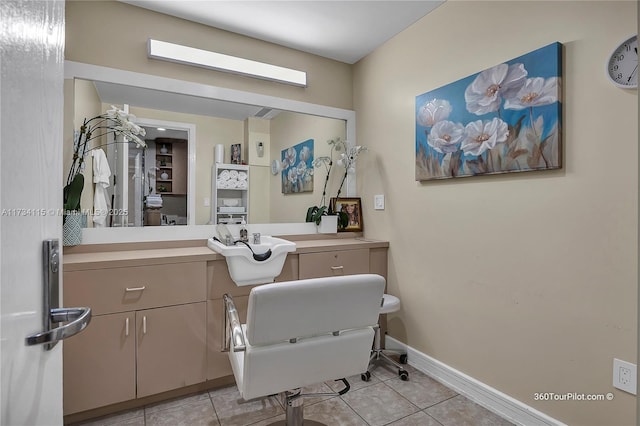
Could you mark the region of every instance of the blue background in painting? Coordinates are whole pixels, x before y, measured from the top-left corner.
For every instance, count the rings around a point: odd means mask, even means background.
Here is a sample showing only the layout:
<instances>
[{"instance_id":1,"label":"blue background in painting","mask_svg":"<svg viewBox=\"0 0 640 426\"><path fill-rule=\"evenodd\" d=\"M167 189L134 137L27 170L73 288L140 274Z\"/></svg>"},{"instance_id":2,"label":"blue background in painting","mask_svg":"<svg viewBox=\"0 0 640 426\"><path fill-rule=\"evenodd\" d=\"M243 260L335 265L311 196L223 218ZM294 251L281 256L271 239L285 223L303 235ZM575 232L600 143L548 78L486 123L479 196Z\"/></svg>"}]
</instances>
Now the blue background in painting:
<instances>
[{"instance_id":1,"label":"blue background in painting","mask_svg":"<svg viewBox=\"0 0 640 426\"><path fill-rule=\"evenodd\" d=\"M423 94L416 97L416 104L415 111L416 117L420 108L427 102L434 99L444 99L449 101L453 108L447 120L465 125L475 120L490 120L495 117L499 117L511 126L515 125L520 118L524 117L522 126L531 126L529 108L521 110L509 110L503 108L504 100L503 100L499 111L478 115L468 112L464 95L465 90L474 80L479 73L470 76ZM511 60L503 62L509 65L522 63L527 71L527 78L541 77L546 78L562 75L561 62L561 44L556 42ZM544 122L543 139L560 119L560 102L549 105L534 107L534 120L543 115ZM437 154L440 159L443 155L432 149L427 143L427 137L424 131L431 128L422 126L418 123L416 118L416 154L421 144L429 152ZM463 158L474 158L474 156L465 156ZM561 82L559 88L561 91Z\"/></svg>"},{"instance_id":2,"label":"blue background in painting","mask_svg":"<svg viewBox=\"0 0 640 426\"><path fill-rule=\"evenodd\" d=\"M281 172L281 179L283 183L283 190L284 188L284 183L287 178L288 173L290 167L297 167L300 162L300 153L305 146L309 148L311 154L309 159L305 162L307 169L313 169L314 151L314 139L309 139L293 146L296 152L296 160L294 165L286 168L283 168ZM285 160L287 149L281 151L281 161ZM293 192L299 192L298 190Z\"/></svg>"}]
</instances>

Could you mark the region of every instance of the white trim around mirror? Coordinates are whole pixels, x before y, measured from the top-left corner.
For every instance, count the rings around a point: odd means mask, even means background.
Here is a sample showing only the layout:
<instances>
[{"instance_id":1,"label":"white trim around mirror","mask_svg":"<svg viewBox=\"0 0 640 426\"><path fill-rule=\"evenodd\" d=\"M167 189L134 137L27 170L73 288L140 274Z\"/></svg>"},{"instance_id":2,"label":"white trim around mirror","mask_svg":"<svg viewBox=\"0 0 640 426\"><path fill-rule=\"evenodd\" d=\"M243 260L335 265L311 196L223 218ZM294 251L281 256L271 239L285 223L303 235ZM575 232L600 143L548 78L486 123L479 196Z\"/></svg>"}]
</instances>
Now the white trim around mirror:
<instances>
[{"instance_id":1,"label":"white trim around mirror","mask_svg":"<svg viewBox=\"0 0 640 426\"><path fill-rule=\"evenodd\" d=\"M276 109L344 120L346 124L346 139L349 145L356 145L356 119L355 111L283 98L181 80L72 61L65 61L64 74L65 79L80 79L132 86L174 93L178 93L219 100L260 106ZM139 241L161 241L167 239L176 239L162 235L167 227L147 227L138 229L129 227L127 240L133 239ZM107 236L104 231L88 228L83 230L86 236L85 243L93 244L107 242L119 242L119 238L115 235ZM186 239L192 239L202 231L202 238L208 238L212 227L205 225L186 225L190 228ZM355 196L356 180L355 174L349 174L345 196ZM289 224L288 228L295 232L295 228L301 229L303 233L308 233L308 226L293 227ZM195 154L189 153L189 161L191 167L192 155L195 162ZM190 204L188 211L193 211Z\"/></svg>"}]
</instances>

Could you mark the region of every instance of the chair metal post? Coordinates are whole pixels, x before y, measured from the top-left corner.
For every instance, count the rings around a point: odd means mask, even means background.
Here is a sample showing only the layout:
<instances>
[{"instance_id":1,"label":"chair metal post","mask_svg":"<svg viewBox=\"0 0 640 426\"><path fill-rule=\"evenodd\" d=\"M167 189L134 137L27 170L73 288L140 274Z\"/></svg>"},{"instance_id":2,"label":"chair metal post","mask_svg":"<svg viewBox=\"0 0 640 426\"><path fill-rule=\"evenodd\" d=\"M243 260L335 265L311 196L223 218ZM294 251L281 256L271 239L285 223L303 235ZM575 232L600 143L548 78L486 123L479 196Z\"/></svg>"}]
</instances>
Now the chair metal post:
<instances>
[{"instance_id":1,"label":"chair metal post","mask_svg":"<svg viewBox=\"0 0 640 426\"><path fill-rule=\"evenodd\" d=\"M222 348L223 352L229 351L230 347L235 352L244 351L246 347L244 336L239 318L238 312L231 296L227 294L223 294L224 313L224 326Z\"/></svg>"}]
</instances>

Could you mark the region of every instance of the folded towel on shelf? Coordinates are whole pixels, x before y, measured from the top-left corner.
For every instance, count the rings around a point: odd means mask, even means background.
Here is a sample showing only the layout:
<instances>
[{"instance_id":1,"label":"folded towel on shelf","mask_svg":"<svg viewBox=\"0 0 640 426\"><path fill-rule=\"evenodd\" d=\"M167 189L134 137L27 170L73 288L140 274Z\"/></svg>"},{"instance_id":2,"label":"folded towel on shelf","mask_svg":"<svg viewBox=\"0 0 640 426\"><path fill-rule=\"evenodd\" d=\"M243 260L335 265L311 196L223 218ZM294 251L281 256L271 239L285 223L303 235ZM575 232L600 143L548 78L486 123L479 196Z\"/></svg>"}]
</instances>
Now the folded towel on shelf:
<instances>
[{"instance_id":1,"label":"folded towel on shelf","mask_svg":"<svg viewBox=\"0 0 640 426\"><path fill-rule=\"evenodd\" d=\"M238 180L246 180L247 178L248 177L246 172L242 171L238 172Z\"/></svg>"},{"instance_id":2,"label":"folded towel on shelf","mask_svg":"<svg viewBox=\"0 0 640 426\"><path fill-rule=\"evenodd\" d=\"M239 189L248 189L248 182L245 180L240 180L236 182L238 183L237 184L236 188Z\"/></svg>"},{"instance_id":3,"label":"folded towel on shelf","mask_svg":"<svg viewBox=\"0 0 640 426\"><path fill-rule=\"evenodd\" d=\"M146 207L149 208L161 208L163 204L163 201L161 195L157 194L149 194L146 198Z\"/></svg>"},{"instance_id":4,"label":"folded towel on shelf","mask_svg":"<svg viewBox=\"0 0 640 426\"><path fill-rule=\"evenodd\" d=\"M226 181L227 180L230 178L230 174L229 170L224 170L219 174L217 179L220 180Z\"/></svg>"},{"instance_id":5,"label":"folded towel on shelf","mask_svg":"<svg viewBox=\"0 0 640 426\"><path fill-rule=\"evenodd\" d=\"M228 182L230 181L226 180L218 179L217 182L217 188L222 189L227 189L228 187Z\"/></svg>"},{"instance_id":6,"label":"folded towel on shelf","mask_svg":"<svg viewBox=\"0 0 640 426\"><path fill-rule=\"evenodd\" d=\"M230 172L229 170L230 179L237 179L238 177L238 171L236 170L231 170Z\"/></svg>"}]
</instances>

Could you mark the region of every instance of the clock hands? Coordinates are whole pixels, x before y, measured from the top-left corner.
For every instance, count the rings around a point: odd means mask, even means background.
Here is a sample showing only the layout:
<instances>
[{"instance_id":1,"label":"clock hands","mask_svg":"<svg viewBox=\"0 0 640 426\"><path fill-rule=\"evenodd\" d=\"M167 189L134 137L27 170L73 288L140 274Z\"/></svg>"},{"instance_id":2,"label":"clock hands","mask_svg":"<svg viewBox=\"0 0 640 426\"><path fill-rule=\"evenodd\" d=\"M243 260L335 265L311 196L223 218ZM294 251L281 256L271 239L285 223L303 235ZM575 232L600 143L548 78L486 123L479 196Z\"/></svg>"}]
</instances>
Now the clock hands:
<instances>
[{"instance_id":1,"label":"clock hands","mask_svg":"<svg viewBox=\"0 0 640 426\"><path fill-rule=\"evenodd\" d=\"M628 82L630 82L633 77L637 72L638 66L638 65L637 63L633 71L629 77L627 81Z\"/></svg>"},{"instance_id":2,"label":"clock hands","mask_svg":"<svg viewBox=\"0 0 640 426\"><path fill-rule=\"evenodd\" d=\"M637 63L633 71L630 75L627 81L628 82L630 82L633 77L637 72L638 66L638 64ZM637 47L634 47L634 50L637 56Z\"/></svg>"}]
</instances>

